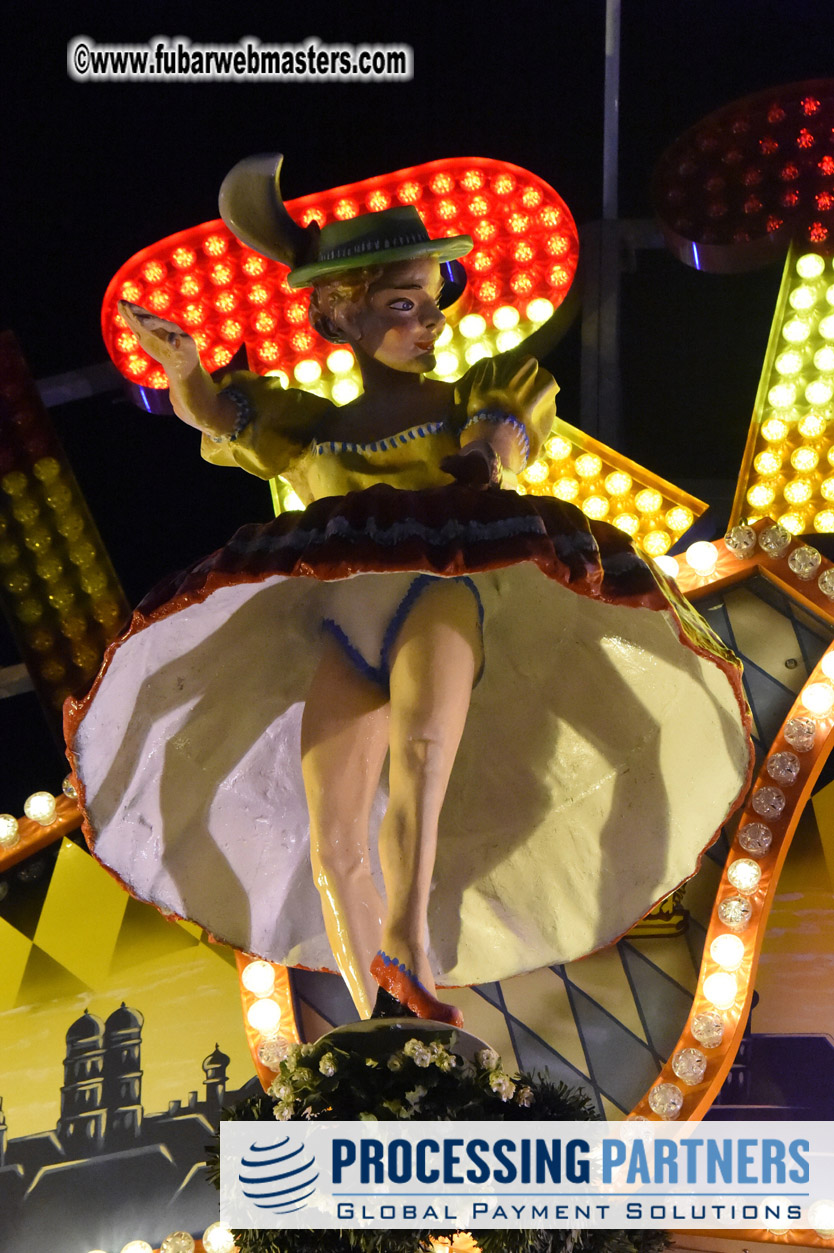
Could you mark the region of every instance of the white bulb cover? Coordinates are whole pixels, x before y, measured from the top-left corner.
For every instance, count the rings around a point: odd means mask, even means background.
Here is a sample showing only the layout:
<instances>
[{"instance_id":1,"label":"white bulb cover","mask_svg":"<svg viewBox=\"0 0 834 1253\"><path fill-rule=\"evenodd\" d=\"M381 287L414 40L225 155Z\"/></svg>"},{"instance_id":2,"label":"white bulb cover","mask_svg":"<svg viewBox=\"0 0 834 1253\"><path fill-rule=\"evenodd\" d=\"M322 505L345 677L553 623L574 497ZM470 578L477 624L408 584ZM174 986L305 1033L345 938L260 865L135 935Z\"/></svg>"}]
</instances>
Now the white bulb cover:
<instances>
[{"instance_id":1,"label":"white bulb cover","mask_svg":"<svg viewBox=\"0 0 834 1253\"><path fill-rule=\"evenodd\" d=\"M686 550L686 560L690 567L698 574L702 576L708 575L714 570L717 563L718 555L716 547L708 541L697 541Z\"/></svg>"},{"instance_id":2,"label":"white bulb cover","mask_svg":"<svg viewBox=\"0 0 834 1253\"><path fill-rule=\"evenodd\" d=\"M210 1225L203 1233L202 1240L204 1247L205 1253L233 1253L235 1246L234 1236L226 1224L217 1222Z\"/></svg>"},{"instance_id":3,"label":"white bulb cover","mask_svg":"<svg viewBox=\"0 0 834 1253\"><path fill-rule=\"evenodd\" d=\"M806 1213L807 1221L817 1234L824 1238L834 1236L834 1201L823 1199L813 1202Z\"/></svg>"},{"instance_id":4,"label":"white bulb cover","mask_svg":"<svg viewBox=\"0 0 834 1253\"><path fill-rule=\"evenodd\" d=\"M508 330L516 327L520 319L518 310L511 306L501 306L493 314L493 323L497 330Z\"/></svg>"},{"instance_id":5,"label":"white bulb cover","mask_svg":"<svg viewBox=\"0 0 834 1253\"><path fill-rule=\"evenodd\" d=\"M19 826L18 821L12 814L0 814L0 849L8 849L16 846L19 841Z\"/></svg>"},{"instance_id":6,"label":"white bulb cover","mask_svg":"<svg viewBox=\"0 0 834 1253\"><path fill-rule=\"evenodd\" d=\"M799 276L805 279L811 279L819 277L824 271L825 267L825 262L823 257L816 253L809 253L803 255L797 259L796 266L796 271Z\"/></svg>"},{"instance_id":7,"label":"white bulb cover","mask_svg":"<svg viewBox=\"0 0 834 1253\"><path fill-rule=\"evenodd\" d=\"M277 1034L280 1026L281 1016L279 1007L275 1001L268 999L256 999L247 1011L247 1021L252 1028L260 1034L267 1037Z\"/></svg>"},{"instance_id":8,"label":"white bulb cover","mask_svg":"<svg viewBox=\"0 0 834 1253\"><path fill-rule=\"evenodd\" d=\"M131 1240L121 1248L120 1253L153 1253L153 1247L147 1241L141 1240Z\"/></svg>"},{"instance_id":9,"label":"white bulb cover","mask_svg":"<svg viewBox=\"0 0 834 1253\"><path fill-rule=\"evenodd\" d=\"M274 990L275 980L275 971L269 962L258 960L249 963L243 970L241 977L241 982L246 989L258 997L270 996Z\"/></svg>"},{"instance_id":10,"label":"white bulb cover","mask_svg":"<svg viewBox=\"0 0 834 1253\"><path fill-rule=\"evenodd\" d=\"M710 945L710 954L713 960L726 971L736 971L744 958L745 945L739 936L731 934L724 934L715 938Z\"/></svg>"},{"instance_id":11,"label":"white bulb cover","mask_svg":"<svg viewBox=\"0 0 834 1253\"><path fill-rule=\"evenodd\" d=\"M43 791L31 794L24 803L24 812L28 818L44 826L50 825L54 819L56 811L56 799L51 793Z\"/></svg>"},{"instance_id":12,"label":"white bulb cover","mask_svg":"<svg viewBox=\"0 0 834 1253\"><path fill-rule=\"evenodd\" d=\"M735 861L728 867L728 878L735 889L744 895L749 895L755 892L761 879L761 868L756 862L750 859L742 858Z\"/></svg>"},{"instance_id":13,"label":"white bulb cover","mask_svg":"<svg viewBox=\"0 0 834 1253\"><path fill-rule=\"evenodd\" d=\"M800 694L801 703L809 712L817 716L826 716L834 706L834 687L828 683L821 682L807 685Z\"/></svg>"},{"instance_id":14,"label":"white bulb cover","mask_svg":"<svg viewBox=\"0 0 834 1253\"><path fill-rule=\"evenodd\" d=\"M706 999L717 1009L729 1009L734 1003L738 994L738 983L735 975L724 971L711 974L704 980L703 993Z\"/></svg>"},{"instance_id":15,"label":"white bulb cover","mask_svg":"<svg viewBox=\"0 0 834 1253\"><path fill-rule=\"evenodd\" d=\"M667 555L661 555L654 558L655 565L668 577L673 578L677 578L679 571L679 563L675 558Z\"/></svg>"},{"instance_id":16,"label":"white bulb cover","mask_svg":"<svg viewBox=\"0 0 834 1253\"><path fill-rule=\"evenodd\" d=\"M486 329L486 323L484 318L478 314L467 314L461 320L459 324L459 329L464 338L471 339L476 339L483 335Z\"/></svg>"}]
</instances>

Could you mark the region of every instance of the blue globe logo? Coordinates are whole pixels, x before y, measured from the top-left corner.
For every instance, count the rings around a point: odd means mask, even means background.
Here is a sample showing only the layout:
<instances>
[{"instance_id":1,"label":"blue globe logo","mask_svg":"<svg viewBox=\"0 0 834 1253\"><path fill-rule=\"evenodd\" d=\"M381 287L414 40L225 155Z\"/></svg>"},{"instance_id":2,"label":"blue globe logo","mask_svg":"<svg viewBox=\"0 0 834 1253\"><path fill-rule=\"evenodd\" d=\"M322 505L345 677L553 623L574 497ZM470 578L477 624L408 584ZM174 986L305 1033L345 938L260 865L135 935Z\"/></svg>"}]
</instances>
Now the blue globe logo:
<instances>
[{"instance_id":1,"label":"blue globe logo","mask_svg":"<svg viewBox=\"0 0 834 1253\"><path fill-rule=\"evenodd\" d=\"M242 1158L238 1178L244 1196L258 1208L266 1209L280 1215L288 1214L304 1208L307 1200L315 1191L315 1183L319 1176L314 1155L304 1144L293 1148L288 1136L277 1142L266 1145L250 1144L247 1156Z\"/></svg>"}]
</instances>

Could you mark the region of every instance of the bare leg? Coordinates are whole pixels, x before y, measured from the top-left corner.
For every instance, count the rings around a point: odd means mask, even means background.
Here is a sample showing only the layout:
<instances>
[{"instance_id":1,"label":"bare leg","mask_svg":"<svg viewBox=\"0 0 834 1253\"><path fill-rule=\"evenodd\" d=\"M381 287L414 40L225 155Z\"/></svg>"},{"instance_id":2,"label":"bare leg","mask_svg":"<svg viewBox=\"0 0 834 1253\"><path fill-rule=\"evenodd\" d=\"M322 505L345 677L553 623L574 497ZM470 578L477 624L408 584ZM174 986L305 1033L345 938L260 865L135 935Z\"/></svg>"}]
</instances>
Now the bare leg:
<instances>
[{"instance_id":1,"label":"bare leg","mask_svg":"<svg viewBox=\"0 0 834 1253\"><path fill-rule=\"evenodd\" d=\"M369 817L388 746L388 703L382 690L356 671L335 642L328 639L305 706L301 737L302 767L311 825L311 853L313 873L321 898L327 935L340 972L362 1017L369 1017L377 988L368 966L379 948L384 907L369 870Z\"/></svg>"},{"instance_id":2,"label":"bare leg","mask_svg":"<svg viewBox=\"0 0 834 1253\"><path fill-rule=\"evenodd\" d=\"M391 680L389 803L380 831L379 848L388 906L382 937L382 951L408 968L432 995L436 988L425 950L428 900L435 859L439 816L469 707L473 681L482 653L477 608L470 590L456 582L439 581L424 591L401 628L392 653Z\"/></svg>"}]
</instances>

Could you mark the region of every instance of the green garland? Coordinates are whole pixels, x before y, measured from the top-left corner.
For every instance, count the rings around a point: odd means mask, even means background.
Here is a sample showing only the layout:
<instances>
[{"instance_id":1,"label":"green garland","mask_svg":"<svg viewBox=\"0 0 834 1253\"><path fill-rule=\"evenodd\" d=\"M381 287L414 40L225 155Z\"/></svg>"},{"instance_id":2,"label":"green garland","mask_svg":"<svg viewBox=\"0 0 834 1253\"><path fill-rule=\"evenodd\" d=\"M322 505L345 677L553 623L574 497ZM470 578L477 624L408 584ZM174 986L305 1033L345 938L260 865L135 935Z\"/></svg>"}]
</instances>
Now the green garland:
<instances>
[{"instance_id":1,"label":"green garland","mask_svg":"<svg viewBox=\"0 0 834 1253\"><path fill-rule=\"evenodd\" d=\"M416 1118L444 1121L513 1120L546 1121L591 1121L598 1117L587 1095L544 1077L525 1074L509 1076L495 1051L484 1048L472 1062L454 1051L455 1032L421 1033L402 1044L402 1032L344 1033L292 1048L282 1063L268 1094L251 1097L222 1112L223 1120L306 1119L381 1121ZM242 1253L430 1253L432 1231L374 1231L352 1230L240 1231L235 1236ZM485 1253L661 1253L670 1243L665 1233L654 1231L581 1230L472 1231L471 1236ZM219 1143L210 1154L209 1174L219 1188Z\"/></svg>"}]
</instances>

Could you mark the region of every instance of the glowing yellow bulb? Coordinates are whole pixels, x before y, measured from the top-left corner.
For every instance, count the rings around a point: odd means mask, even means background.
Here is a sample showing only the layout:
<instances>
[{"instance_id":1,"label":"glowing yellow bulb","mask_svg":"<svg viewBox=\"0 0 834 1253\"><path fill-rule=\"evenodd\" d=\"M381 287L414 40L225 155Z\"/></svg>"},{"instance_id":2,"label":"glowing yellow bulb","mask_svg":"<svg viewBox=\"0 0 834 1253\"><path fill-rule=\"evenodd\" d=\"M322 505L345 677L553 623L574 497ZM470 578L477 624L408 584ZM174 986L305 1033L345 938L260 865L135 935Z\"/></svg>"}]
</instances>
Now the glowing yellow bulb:
<instances>
[{"instance_id":1,"label":"glowing yellow bulb","mask_svg":"<svg viewBox=\"0 0 834 1253\"><path fill-rule=\"evenodd\" d=\"M639 513L644 515L651 516L659 512L662 506L663 502L661 493L655 489L647 488L637 493L635 497L635 506Z\"/></svg>"},{"instance_id":2,"label":"glowing yellow bulb","mask_svg":"<svg viewBox=\"0 0 834 1253\"><path fill-rule=\"evenodd\" d=\"M506 352L511 350L522 342L523 337L520 331L516 329L507 329L499 332L496 338L497 347L500 352Z\"/></svg>"},{"instance_id":3,"label":"glowing yellow bulb","mask_svg":"<svg viewBox=\"0 0 834 1253\"><path fill-rule=\"evenodd\" d=\"M710 955L715 962L725 970L734 972L740 966L744 956L745 946L740 936L726 933L715 938L710 945Z\"/></svg>"},{"instance_id":4,"label":"glowing yellow bulb","mask_svg":"<svg viewBox=\"0 0 834 1253\"><path fill-rule=\"evenodd\" d=\"M12 814L0 814L0 851L14 847L19 841L18 821Z\"/></svg>"},{"instance_id":5,"label":"glowing yellow bulb","mask_svg":"<svg viewBox=\"0 0 834 1253\"><path fill-rule=\"evenodd\" d=\"M817 369L823 373L829 373L834 372L834 348L828 345L815 352L814 359L814 364Z\"/></svg>"},{"instance_id":6,"label":"glowing yellow bulb","mask_svg":"<svg viewBox=\"0 0 834 1253\"><path fill-rule=\"evenodd\" d=\"M578 480L568 477L563 477L556 481L553 486L552 491L553 495L558 498L569 502L575 500L579 493L579 484Z\"/></svg>"},{"instance_id":7,"label":"glowing yellow bulb","mask_svg":"<svg viewBox=\"0 0 834 1253\"><path fill-rule=\"evenodd\" d=\"M274 990L275 974L273 966L268 962L261 960L253 960L242 970L241 981L244 987L254 995L258 997L270 996Z\"/></svg>"},{"instance_id":8,"label":"glowing yellow bulb","mask_svg":"<svg viewBox=\"0 0 834 1253\"><path fill-rule=\"evenodd\" d=\"M451 325L447 323L442 330L435 342L435 347L440 348L444 347L451 342L453 335L453 330Z\"/></svg>"},{"instance_id":9,"label":"glowing yellow bulb","mask_svg":"<svg viewBox=\"0 0 834 1253\"><path fill-rule=\"evenodd\" d=\"M791 465L797 470L803 473L806 473L816 468L819 460L819 454L816 449L805 446L801 446L795 450L791 456Z\"/></svg>"},{"instance_id":10,"label":"glowing yellow bulb","mask_svg":"<svg viewBox=\"0 0 834 1253\"><path fill-rule=\"evenodd\" d=\"M576 458L575 467L576 472L579 477L584 480L591 480L596 479L600 475L602 468L602 461L598 455L590 453L585 453Z\"/></svg>"},{"instance_id":11,"label":"glowing yellow bulb","mask_svg":"<svg viewBox=\"0 0 834 1253\"><path fill-rule=\"evenodd\" d=\"M780 516L778 519L779 524L792 535L797 535L802 534L805 528L805 513L794 510Z\"/></svg>"},{"instance_id":12,"label":"glowing yellow bulb","mask_svg":"<svg viewBox=\"0 0 834 1253\"><path fill-rule=\"evenodd\" d=\"M268 370L265 376L275 378L283 389L286 389L289 385L289 379L287 375L282 369Z\"/></svg>"},{"instance_id":13,"label":"glowing yellow bulb","mask_svg":"<svg viewBox=\"0 0 834 1253\"><path fill-rule=\"evenodd\" d=\"M789 296L789 302L792 308L798 312L807 311L813 307L817 299L817 295L814 289L808 286L803 284L794 289Z\"/></svg>"},{"instance_id":14,"label":"glowing yellow bulb","mask_svg":"<svg viewBox=\"0 0 834 1253\"><path fill-rule=\"evenodd\" d=\"M609 501L605 497L597 495L593 495L586 498L582 505L582 511L588 517L594 520L600 520L604 518L608 515L610 507Z\"/></svg>"},{"instance_id":15,"label":"glowing yellow bulb","mask_svg":"<svg viewBox=\"0 0 834 1253\"><path fill-rule=\"evenodd\" d=\"M247 1021L254 1030L263 1036L268 1037L278 1034L281 1019L280 1008L274 1000L265 998L255 1000L250 1006L247 1012Z\"/></svg>"},{"instance_id":16,"label":"glowing yellow bulb","mask_svg":"<svg viewBox=\"0 0 834 1253\"><path fill-rule=\"evenodd\" d=\"M331 352L327 358L327 366L330 371L335 374L341 374L346 373L353 368L355 359L353 353L347 349L343 348L338 348Z\"/></svg>"},{"instance_id":17,"label":"glowing yellow bulb","mask_svg":"<svg viewBox=\"0 0 834 1253\"><path fill-rule=\"evenodd\" d=\"M623 471L614 471L606 476L604 483L606 491L613 497L621 497L627 495L631 490L633 483L631 476Z\"/></svg>"},{"instance_id":18,"label":"glowing yellow bulb","mask_svg":"<svg viewBox=\"0 0 834 1253\"><path fill-rule=\"evenodd\" d=\"M804 320L800 318L792 318L783 325L782 334L788 343L795 344L803 343L808 339L810 332L809 324Z\"/></svg>"},{"instance_id":19,"label":"glowing yellow bulb","mask_svg":"<svg viewBox=\"0 0 834 1253\"><path fill-rule=\"evenodd\" d=\"M316 382L321 376L321 368L318 362L313 359L303 359L297 363L294 369L294 377L299 383L308 385Z\"/></svg>"},{"instance_id":20,"label":"glowing yellow bulb","mask_svg":"<svg viewBox=\"0 0 834 1253\"><path fill-rule=\"evenodd\" d=\"M641 546L646 553L653 557L659 557L664 555L671 546L672 540L670 535L665 530L654 530L647 533L641 541Z\"/></svg>"},{"instance_id":21,"label":"glowing yellow bulb","mask_svg":"<svg viewBox=\"0 0 834 1253\"><path fill-rule=\"evenodd\" d=\"M635 514L624 513L615 517L613 521L616 527L627 534L632 537L637 533L640 523L639 519Z\"/></svg>"},{"instance_id":22,"label":"glowing yellow bulb","mask_svg":"<svg viewBox=\"0 0 834 1253\"><path fill-rule=\"evenodd\" d=\"M680 534L686 531L692 524L694 519L692 511L683 506L675 506L666 513L665 518L666 524L674 534Z\"/></svg>"},{"instance_id":23,"label":"glowing yellow bulb","mask_svg":"<svg viewBox=\"0 0 834 1253\"><path fill-rule=\"evenodd\" d=\"M679 562L673 557L661 555L654 558L655 564L667 577L677 579L679 572Z\"/></svg>"},{"instance_id":24,"label":"glowing yellow bulb","mask_svg":"<svg viewBox=\"0 0 834 1253\"><path fill-rule=\"evenodd\" d=\"M486 321L480 314L467 314L461 320L459 324L459 329L464 338L469 339L478 339L486 332Z\"/></svg>"},{"instance_id":25,"label":"glowing yellow bulb","mask_svg":"<svg viewBox=\"0 0 834 1253\"><path fill-rule=\"evenodd\" d=\"M347 404L354 400L359 394L360 389L356 381L350 378L343 378L337 380L333 385L331 391L331 399L338 405L342 405Z\"/></svg>"},{"instance_id":26,"label":"glowing yellow bulb","mask_svg":"<svg viewBox=\"0 0 834 1253\"><path fill-rule=\"evenodd\" d=\"M706 999L717 1009L729 1009L734 1003L738 994L738 982L734 974L723 971L711 974L703 982L703 993Z\"/></svg>"},{"instance_id":27,"label":"glowing yellow bulb","mask_svg":"<svg viewBox=\"0 0 834 1253\"><path fill-rule=\"evenodd\" d=\"M830 315L821 319L818 326L818 330L821 337L826 340L834 340L834 315Z\"/></svg>"},{"instance_id":28,"label":"glowing yellow bulb","mask_svg":"<svg viewBox=\"0 0 834 1253\"><path fill-rule=\"evenodd\" d=\"M56 801L54 796L50 793L42 791L31 794L24 803L24 812L27 817L43 826L48 826L54 821L56 810Z\"/></svg>"},{"instance_id":29,"label":"glowing yellow bulb","mask_svg":"<svg viewBox=\"0 0 834 1253\"><path fill-rule=\"evenodd\" d=\"M546 465L541 461L537 461L530 465L522 476L525 482L532 484L538 484L544 482L548 476L548 471Z\"/></svg>"},{"instance_id":30,"label":"glowing yellow bulb","mask_svg":"<svg viewBox=\"0 0 834 1253\"><path fill-rule=\"evenodd\" d=\"M781 467L782 461L782 456L771 450L765 450L757 455L754 459L754 467L757 473L766 477L777 474Z\"/></svg>"},{"instance_id":31,"label":"glowing yellow bulb","mask_svg":"<svg viewBox=\"0 0 834 1253\"><path fill-rule=\"evenodd\" d=\"M811 497L813 493L813 487L809 480L800 478L792 480L785 485L783 493L786 500L793 505L806 503Z\"/></svg>"},{"instance_id":32,"label":"glowing yellow bulb","mask_svg":"<svg viewBox=\"0 0 834 1253\"><path fill-rule=\"evenodd\" d=\"M769 443L779 443L785 439L789 429L788 425L783 419L774 416L766 420L762 425L761 432L764 439Z\"/></svg>"},{"instance_id":33,"label":"glowing yellow bulb","mask_svg":"<svg viewBox=\"0 0 834 1253\"><path fill-rule=\"evenodd\" d=\"M718 555L715 545L707 541L698 541L689 546L685 555L687 563L695 572L702 577L712 573L717 563Z\"/></svg>"},{"instance_id":34,"label":"glowing yellow bulb","mask_svg":"<svg viewBox=\"0 0 834 1253\"><path fill-rule=\"evenodd\" d=\"M767 484L756 484L747 491L747 500L755 510L767 510L775 498L775 490Z\"/></svg>"},{"instance_id":35,"label":"glowing yellow bulb","mask_svg":"<svg viewBox=\"0 0 834 1253\"><path fill-rule=\"evenodd\" d=\"M823 257L816 253L807 253L797 259L796 266L796 271L802 279L813 279L818 277L824 272L825 264Z\"/></svg>"},{"instance_id":36,"label":"glowing yellow bulb","mask_svg":"<svg viewBox=\"0 0 834 1253\"><path fill-rule=\"evenodd\" d=\"M800 693L800 700L803 706L811 713L817 716L826 716L834 706L834 688L827 682L808 684Z\"/></svg>"},{"instance_id":37,"label":"glowing yellow bulb","mask_svg":"<svg viewBox=\"0 0 834 1253\"><path fill-rule=\"evenodd\" d=\"M554 436L545 441L544 450L547 455L552 461L557 462L561 461L570 456L573 447L570 441L564 437L560 436Z\"/></svg>"},{"instance_id":38,"label":"glowing yellow bulb","mask_svg":"<svg viewBox=\"0 0 834 1253\"><path fill-rule=\"evenodd\" d=\"M778 373L783 376L792 376L796 374L801 370L803 363L803 358L801 354L795 350L789 350L780 354L776 359L775 363L775 368Z\"/></svg>"},{"instance_id":39,"label":"glowing yellow bulb","mask_svg":"<svg viewBox=\"0 0 834 1253\"><path fill-rule=\"evenodd\" d=\"M527 305L526 314L528 319L535 323L541 323L546 321L553 315L554 307L552 302L545 298L541 297L533 300Z\"/></svg>"},{"instance_id":40,"label":"glowing yellow bulb","mask_svg":"<svg viewBox=\"0 0 834 1253\"><path fill-rule=\"evenodd\" d=\"M816 514L814 518L814 529L819 533L830 533L834 532L834 511L828 510L823 510Z\"/></svg>"},{"instance_id":41,"label":"glowing yellow bulb","mask_svg":"<svg viewBox=\"0 0 834 1253\"><path fill-rule=\"evenodd\" d=\"M819 490L821 495L825 500L834 501L834 476L830 476L821 482Z\"/></svg>"},{"instance_id":42,"label":"glowing yellow bulb","mask_svg":"<svg viewBox=\"0 0 834 1253\"><path fill-rule=\"evenodd\" d=\"M458 370L459 366L459 360L456 353L449 351L439 352L436 358L435 373L441 378L450 376Z\"/></svg>"},{"instance_id":43,"label":"glowing yellow bulb","mask_svg":"<svg viewBox=\"0 0 834 1253\"><path fill-rule=\"evenodd\" d=\"M822 414L811 412L801 419L798 425L798 430L802 437L806 439L817 439L825 432L827 424L827 420Z\"/></svg>"},{"instance_id":44,"label":"glowing yellow bulb","mask_svg":"<svg viewBox=\"0 0 834 1253\"><path fill-rule=\"evenodd\" d=\"M474 365L479 361L489 357L491 355L487 346L482 343L475 343L466 348L464 355L468 365Z\"/></svg>"},{"instance_id":45,"label":"glowing yellow bulb","mask_svg":"<svg viewBox=\"0 0 834 1253\"><path fill-rule=\"evenodd\" d=\"M500 306L494 313L492 318L493 324L497 330L510 330L518 325L520 318L519 311L512 306Z\"/></svg>"},{"instance_id":46,"label":"glowing yellow bulb","mask_svg":"<svg viewBox=\"0 0 834 1253\"><path fill-rule=\"evenodd\" d=\"M770 389L768 393L768 401L773 408L779 410L783 410L789 408L795 403L796 397L796 388L793 384L785 383L779 383Z\"/></svg>"},{"instance_id":47,"label":"glowing yellow bulb","mask_svg":"<svg viewBox=\"0 0 834 1253\"><path fill-rule=\"evenodd\" d=\"M818 379L809 383L805 389L805 396L809 403L813 405L825 405L829 403L834 395L834 386L831 382L822 379Z\"/></svg>"}]
</instances>

